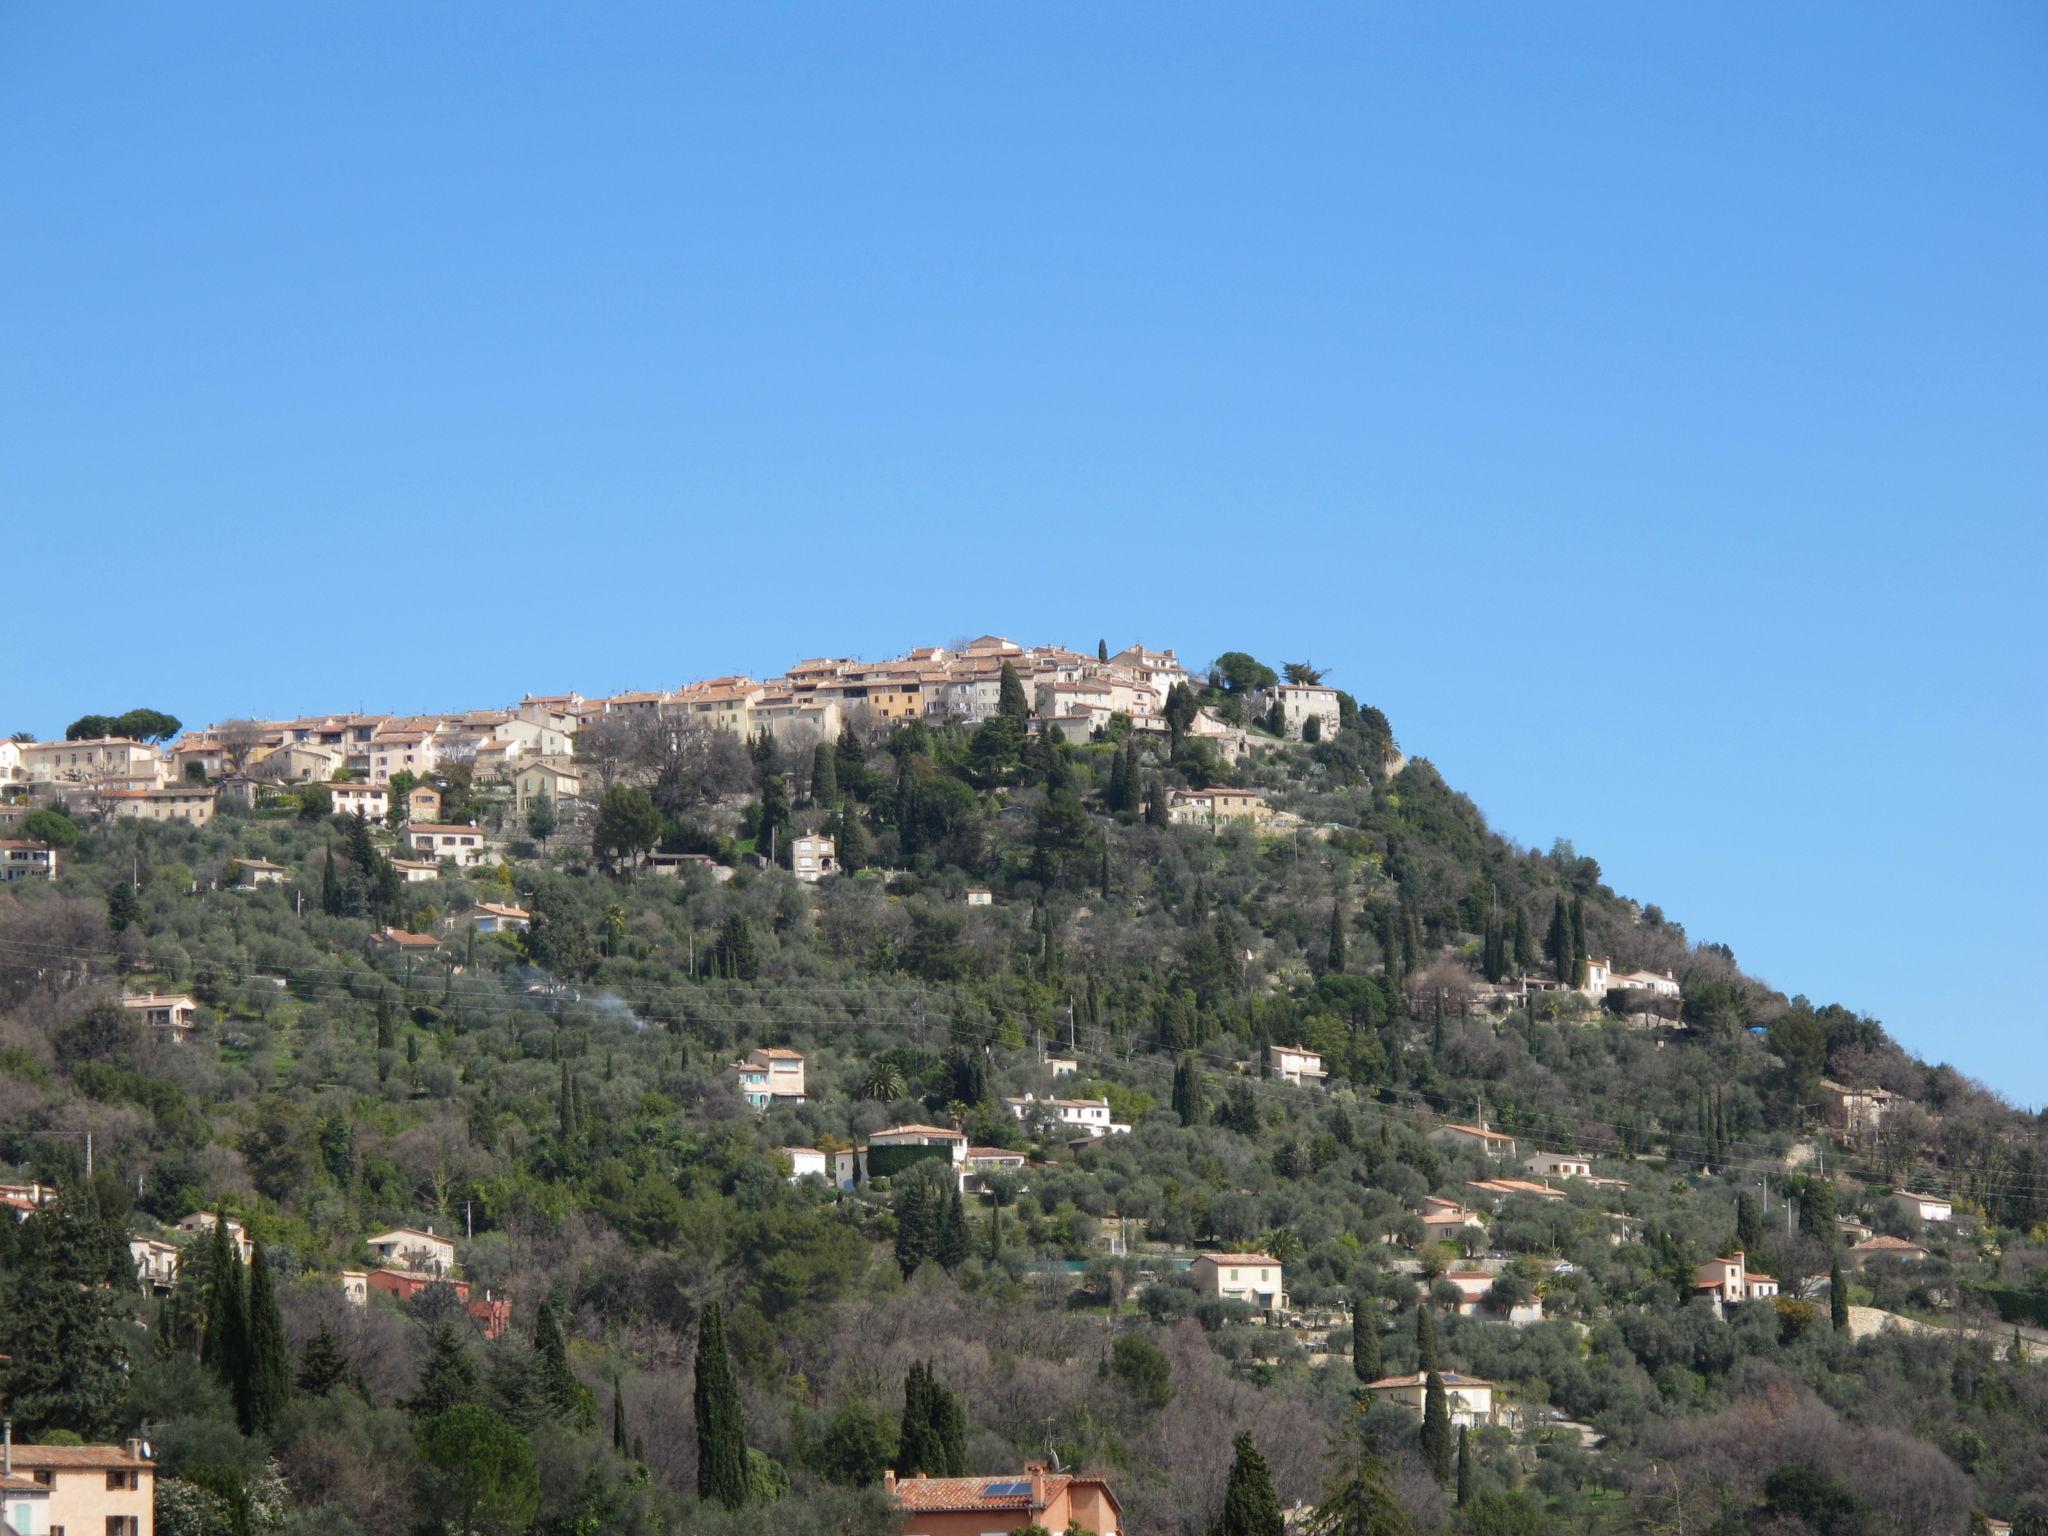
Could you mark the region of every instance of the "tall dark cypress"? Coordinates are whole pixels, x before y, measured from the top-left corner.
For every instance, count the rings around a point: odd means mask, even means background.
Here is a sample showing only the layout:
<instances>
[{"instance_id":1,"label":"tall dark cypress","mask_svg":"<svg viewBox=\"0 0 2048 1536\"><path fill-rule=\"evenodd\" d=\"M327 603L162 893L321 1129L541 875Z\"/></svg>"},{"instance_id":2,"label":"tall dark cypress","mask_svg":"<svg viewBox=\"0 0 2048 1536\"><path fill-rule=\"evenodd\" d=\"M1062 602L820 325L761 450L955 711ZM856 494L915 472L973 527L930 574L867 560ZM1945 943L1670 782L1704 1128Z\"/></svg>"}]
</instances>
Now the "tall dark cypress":
<instances>
[{"instance_id":1,"label":"tall dark cypress","mask_svg":"<svg viewBox=\"0 0 2048 1536\"><path fill-rule=\"evenodd\" d=\"M1570 979L1573 986L1584 986L1587 980L1589 955L1585 932L1585 914L1583 897L1574 897L1571 909L1571 937L1573 949L1573 972Z\"/></svg>"},{"instance_id":2,"label":"tall dark cypress","mask_svg":"<svg viewBox=\"0 0 2048 1536\"><path fill-rule=\"evenodd\" d=\"M1570 918L1564 897L1560 894L1556 899L1546 939L1546 952L1558 981L1566 985L1573 984L1575 965Z\"/></svg>"},{"instance_id":3,"label":"tall dark cypress","mask_svg":"<svg viewBox=\"0 0 2048 1536\"><path fill-rule=\"evenodd\" d=\"M1425 1461L1440 1484L1449 1484L1453 1473L1454 1448L1447 1396L1441 1376L1434 1368L1426 1373L1424 1414L1421 1431L1420 1445Z\"/></svg>"},{"instance_id":4,"label":"tall dark cypress","mask_svg":"<svg viewBox=\"0 0 2048 1536\"><path fill-rule=\"evenodd\" d=\"M934 1255L941 1267L950 1273L960 1267L969 1255L970 1248L962 1196L957 1186L946 1195Z\"/></svg>"},{"instance_id":5,"label":"tall dark cypress","mask_svg":"<svg viewBox=\"0 0 2048 1536\"><path fill-rule=\"evenodd\" d=\"M1426 1305L1417 1307L1416 1318L1416 1328L1419 1371L1433 1372L1438 1368L1439 1360L1436 1333L1433 1318Z\"/></svg>"},{"instance_id":6,"label":"tall dark cypress","mask_svg":"<svg viewBox=\"0 0 2048 1536\"><path fill-rule=\"evenodd\" d=\"M612 1443L615 1451L623 1456L628 1453L628 1444L622 1384L615 1384L614 1389L612 1423Z\"/></svg>"},{"instance_id":7,"label":"tall dark cypress","mask_svg":"<svg viewBox=\"0 0 2048 1536\"><path fill-rule=\"evenodd\" d=\"M1226 1486L1222 1514L1214 1536L1284 1536L1284 1521L1267 1464L1249 1433L1241 1432L1233 1439L1233 1459Z\"/></svg>"},{"instance_id":8,"label":"tall dark cypress","mask_svg":"<svg viewBox=\"0 0 2048 1536\"><path fill-rule=\"evenodd\" d=\"M929 1362L913 1361L906 1375L904 1390L904 1405L899 1427L899 1446L896 1458L896 1469L900 1477L944 1475L945 1453L934 1419L934 1383Z\"/></svg>"},{"instance_id":9,"label":"tall dark cypress","mask_svg":"<svg viewBox=\"0 0 2048 1536\"><path fill-rule=\"evenodd\" d=\"M1018 673L1013 664L1006 660L1002 663L999 680L998 713L1021 722L1028 720L1030 713L1030 706Z\"/></svg>"},{"instance_id":10,"label":"tall dark cypress","mask_svg":"<svg viewBox=\"0 0 2048 1536\"><path fill-rule=\"evenodd\" d=\"M727 1346L721 1308L715 1300L707 1303L699 1323L693 1397L698 1457L697 1481L699 1497L731 1509L743 1507L748 1498L748 1459L741 1402Z\"/></svg>"},{"instance_id":11,"label":"tall dark cypress","mask_svg":"<svg viewBox=\"0 0 2048 1536\"><path fill-rule=\"evenodd\" d=\"M1352 1308L1353 1341L1352 1356L1355 1377L1362 1383L1369 1383L1379 1379L1382 1373L1382 1354L1377 1317L1371 1302L1363 1292L1354 1293Z\"/></svg>"},{"instance_id":12,"label":"tall dark cypress","mask_svg":"<svg viewBox=\"0 0 2048 1536\"><path fill-rule=\"evenodd\" d=\"M1332 974L1342 974L1346 966L1347 950L1343 902L1341 895L1332 901L1326 958L1326 968Z\"/></svg>"},{"instance_id":13,"label":"tall dark cypress","mask_svg":"<svg viewBox=\"0 0 2048 1536\"><path fill-rule=\"evenodd\" d=\"M1457 1436L1456 1473L1456 1505L1462 1508L1468 1503L1471 1495L1471 1472L1469 1438L1469 1426L1460 1426Z\"/></svg>"},{"instance_id":14,"label":"tall dark cypress","mask_svg":"<svg viewBox=\"0 0 2048 1536\"><path fill-rule=\"evenodd\" d=\"M290 1397L293 1383L290 1355L265 1248L259 1241L253 1245L247 1278L247 1357L242 1387L234 1393L245 1433L267 1436L274 1433Z\"/></svg>"},{"instance_id":15,"label":"tall dark cypress","mask_svg":"<svg viewBox=\"0 0 2048 1536\"><path fill-rule=\"evenodd\" d=\"M215 1212L212 1237L207 1326L202 1347L202 1357L231 1395L238 1394L237 1383L245 1377L249 1334L245 1275L224 1213Z\"/></svg>"},{"instance_id":16,"label":"tall dark cypress","mask_svg":"<svg viewBox=\"0 0 2048 1536\"><path fill-rule=\"evenodd\" d=\"M1838 1332L1846 1331L1849 1326L1849 1307L1848 1294L1839 1257L1832 1257L1829 1277L1830 1299L1830 1318L1833 1329Z\"/></svg>"}]
</instances>

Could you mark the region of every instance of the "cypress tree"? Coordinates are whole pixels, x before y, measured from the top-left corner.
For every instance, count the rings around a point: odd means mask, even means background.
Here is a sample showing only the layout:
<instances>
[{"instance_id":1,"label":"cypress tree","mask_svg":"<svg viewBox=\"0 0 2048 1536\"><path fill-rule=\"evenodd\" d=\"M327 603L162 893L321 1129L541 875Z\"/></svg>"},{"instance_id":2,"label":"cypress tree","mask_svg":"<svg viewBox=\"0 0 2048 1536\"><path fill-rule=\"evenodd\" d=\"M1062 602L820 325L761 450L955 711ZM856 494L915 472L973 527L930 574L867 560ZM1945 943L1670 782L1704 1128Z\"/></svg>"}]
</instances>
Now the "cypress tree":
<instances>
[{"instance_id":1,"label":"cypress tree","mask_svg":"<svg viewBox=\"0 0 2048 1536\"><path fill-rule=\"evenodd\" d=\"M1513 953L1515 966L1519 970L1525 970L1535 962L1536 953L1526 911L1518 905L1514 914L1513 931Z\"/></svg>"},{"instance_id":2,"label":"cypress tree","mask_svg":"<svg viewBox=\"0 0 2048 1536\"><path fill-rule=\"evenodd\" d=\"M933 1256L949 1274L965 1262L970 1250L962 1195L956 1186L944 1199L943 1214Z\"/></svg>"},{"instance_id":3,"label":"cypress tree","mask_svg":"<svg viewBox=\"0 0 2048 1536\"><path fill-rule=\"evenodd\" d=\"M1107 648L1106 639L1098 639L1098 661L1106 663L1109 659L1109 654Z\"/></svg>"},{"instance_id":4,"label":"cypress tree","mask_svg":"<svg viewBox=\"0 0 2048 1536\"><path fill-rule=\"evenodd\" d=\"M1390 906L1381 909L1380 922L1380 934L1384 966L1390 995L1397 989L1402 974L1401 955L1402 947L1395 909ZM1393 999L1398 1003L1398 995Z\"/></svg>"},{"instance_id":5,"label":"cypress tree","mask_svg":"<svg viewBox=\"0 0 2048 1536\"><path fill-rule=\"evenodd\" d=\"M1267 1465L1249 1433L1241 1432L1233 1438L1233 1460L1228 1477L1221 1517L1214 1536L1284 1536L1284 1522Z\"/></svg>"},{"instance_id":6,"label":"cypress tree","mask_svg":"<svg viewBox=\"0 0 2048 1536\"><path fill-rule=\"evenodd\" d=\"M1471 1473L1468 1426L1459 1426L1457 1440L1456 1477L1456 1505L1462 1508L1468 1503L1471 1495Z\"/></svg>"},{"instance_id":7,"label":"cypress tree","mask_svg":"<svg viewBox=\"0 0 2048 1536\"><path fill-rule=\"evenodd\" d=\"M708 1302L700 1319L693 1397L698 1455L697 1483L700 1498L734 1510L745 1505L749 1494L749 1459L738 1389L726 1343L722 1312L716 1300Z\"/></svg>"},{"instance_id":8,"label":"cypress tree","mask_svg":"<svg viewBox=\"0 0 2048 1536\"><path fill-rule=\"evenodd\" d=\"M623 1456L628 1453L628 1444L622 1386L615 1383L614 1392L612 1422L612 1443L616 1452Z\"/></svg>"},{"instance_id":9,"label":"cypress tree","mask_svg":"<svg viewBox=\"0 0 2048 1536\"><path fill-rule=\"evenodd\" d=\"M1436 1372L1439 1362L1436 1334L1433 1319L1426 1305L1417 1307L1416 1327L1418 1358L1418 1370L1427 1373Z\"/></svg>"},{"instance_id":10,"label":"cypress tree","mask_svg":"<svg viewBox=\"0 0 2048 1536\"><path fill-rule=\"evenodd\" d=\"M296 1381L298 1390L310 1396L326 1397L349 1379L350 1370L349 1363L336 1335L324 1323L302 1350Z\"/></svg>"},{"instance_id":11,"label":"cypress tree","mask_svg":"<svg viewBox=\"0 0 2048 1536\"><path fill-rule=\"evenodd\" d=\"M1570 984L1583 987L1587 981L1589 956L1585 934L1583 897L1574 897L1571 908L1571 937L1573 953L1573 971Z\"/></svg>"},{"instance_id":12,"label":"cypress tree","mask_svg":"<svg viewBox=\"0 0 2048 1536\"><path fill-rule=\"evenodd\" d=\"M245 1433L268 1436L274 1432L292 1391L292 1376L289 1350L265 1249L260 1242L254 1243L247 1276L247 1316L248 1338L246 1369L242 1387L235 1393Z\"/></svg>"},{"instance_id":13,"label":"cypress tree","mask_svg":"<svg viewBox=\"0 0 2048 1536\"><path fill-rule=\"evenodd\" d=\"M1019 676L1013 664L1006 660L1002 664L999 683L998 714L1023 722L1030 718L1030 706Z\"/></svg>"},{"instance_id":14,"label":"cypress tree","mask_svg":"<svg viewBox=\"0 0 2048 1536\"><path fill-rule=\"evenodd\" d=\"M577 1132L575 1094L568 1063L565 1058L560 1064L558 1094L558 1135L564 1143L573 1140Z\"/></svg>"},{"instance_id":15,"label":"cypress tree","mask_svg":"<svg viewBox=\"0 0 2048 1536\"><path fill-rule=\"evenodd\" d=\"M830 745L820 742L813 751L811 798L816 805L827 807L837 806L839 799L837 761L836 754Z\"/></svg>"},{"instance_id":16,"label":"cypress tree","mask_svg":"<svg viewBox=\"0 0 2048 1536\"><path fill-rule=\"evenodd\" d=\"M1454 1447L1446 1392L1439 1372L1432 1368L1426 1375L1424 1414L1421 1429L1420 1446L1426 1463L1440 1484L1449 1484L1453 1473Z\"/></svg>"},{"instance_id":17,"label":"cypress tree","mask_svg":"<svg viewBox=\"0 0 2048 1536\"><path fill-rule=\"evenodd\" d=\"M967 1476L967 1420L962 1396L932 1379L931 1387L934 1401L933 1423L942 1458L945 1477Z\"/></svg>"},{"instance_id":18,"label":"cypress tree","mask_svg":"<svg viewBox=\"0 0 2048 1536\"><path fill-rule=\"evenodd\" d=\"M248 1321L244 1271L230 1233L225 1213L216 1212L212 1232L208 1316L201 1357L240 1405L237 1385L247 1371Z\"/></svg>"},{"instance_id":19,"label":"cypress tree","mask_svg":"<svg viewBox=\"0 0 2048 1536\"><path fill-rule=\"evenodd\" d=\"M1331 911L1326 962L1326 969L1332 974L1342 974L1345 968L1347 956L1347 950L1342 897L1333 900Z\"/></svg>"},{"instance_id":20,"label":"cypress tree","mask_svg":"<svg viewBox=\"0 0 2048 1536\"><path fill-rule=\"evenodd\" d=\"M1365 1294L1360 1292L1354 1294L1352 1305L1353 1342L1352 1355L1355 1376L1362 1383L1369 1383L1379 1379L1382 1373L1382 1354L1377 1319Z\"/></svg>"},{"instance_id":21,"label":"cypress tree","mask_svg":"<svg viewBox=\"0 0 2048 1536\"><path fill-rule=\"evenodd\" d=\"M1564 897L1560 894L1556 899L1545 945L1547 956L1551 962L1556 978L1565 985L1573 984L1575 965L1571 923Z\"/></svg>"},{"instance_id":22,"label":"cypress tree","mask_svg":"<svg viewBox=\"0 0 2048 1536\"><path fill-rule=\"evenodd\" d=\"M1830 1287L1830 1318L1833 1329L1838 1332L1846 1331L1850 1325L1848 1294L1840 1261L1837 1255L1831 1258L1829 1281Z\"/></svg>"},{"instance_id":23,"label":"cypress tree","mask_svg":"<svg viewBox=\"0 0 2048 1536\"><path fill-rule=\"evenodd\" d=\"M128 882L117 882L110 892L108 899L108 925L113 932L120 932L141 918L141 907L134 888Z\"/></svg>"},{"instance_id":24,"label":"cypress tree","mask_svg":"<svg viewBox=\"0 0 2048 1536\"><path fill-rule=\"evenodd\" d=\"M1157 777L1151 781L1149 796L1146 803L1145 820L1147 825L1156 829L1162 829L1170 826L1170 816L1166 787Z\"/></svg>"},{"instance_id":25,"label":"cypress tree","mask_svg":"<svg viewBox=\"0 0 2048 1536\"><path fill-rule=\"evenodd\" d=\"M934 1384L930 1364L914 1360L906 1374L896 1467L899 1477L944 1475L945 1454L934 1419Z\"/></svg>"}]
</instances>

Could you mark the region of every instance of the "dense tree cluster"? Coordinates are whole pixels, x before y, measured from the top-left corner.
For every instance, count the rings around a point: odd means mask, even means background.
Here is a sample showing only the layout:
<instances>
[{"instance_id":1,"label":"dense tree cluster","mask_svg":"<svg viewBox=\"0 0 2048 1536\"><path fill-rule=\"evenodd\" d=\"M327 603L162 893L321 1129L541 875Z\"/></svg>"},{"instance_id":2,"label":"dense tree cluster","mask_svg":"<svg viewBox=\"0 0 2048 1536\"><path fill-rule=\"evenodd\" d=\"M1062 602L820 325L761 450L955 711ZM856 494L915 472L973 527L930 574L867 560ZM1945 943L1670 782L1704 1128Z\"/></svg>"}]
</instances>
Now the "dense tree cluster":
<instances>
[{"instance_id":1,"label":"dense tree cluster","mask_svg":"<svg viewBox=\"0 0 2048 1536\"><path fill-rule=\"evenodd\" d=\"M1168 701L1164 726L1067 746L1041 733L1020 681L984 724L855 725L833 740L779 745L610 721L586 733L587 799L517 816L475 781L448 781L506 848L507 862L403 883L392 838L296 789L200 828L85 821L62 881L0 891L0 1165L56 1182L61 1201L0 1231L0 1345L17 1435L118 1436L148 1420L180 1526L346 1535L384 1508L477 1530L885 1532L884 1469L1013 1471L1028 1457L1113 1468L1134 1529L1265 1532L1297 1502L1315 1531L1648 1531L1708 1511L1729 1530L1959 1529L1973 1506L2013 1515L2048 1478L2048 1375L2015 1325L2048 1325L2048 1183L2040 1128L1945 1068L1910 1060L1867 1017L1766 989L1663 915L1619 896L1572 846L1514 847L1423 759L1401 762L1383 715L1342 695L1336 735L1283 747L1256 723L1279 671L1238 653ZM450 1286L350 1307L334 1275L367 1264L363 1235L395 1222L457 1230L471 1294L510 1299L515 1328L488 1342ZM1580 1153L1628 1187L1567 1183L1563 1200L1481 1202L1467 1184L1502 1168L1429 1132L1481 1114L1528 1149ZM855 1190L789 1179L785 1147L839 1152L910 1121L1029 1159L961 1186L945 1157L878 1146ZM1305 1328L1256 1327L1242 1304L1199 1295L1179 1267L1200 1247L1276 1254ZM1826 1167L1792 1167L1822 1077L1890 1087L1912 1105ZM1286 822L1214 833L1164 824L1169 790L1219 782L1257 789ZM198 1211L232 1211L253 1240L246 1264L222 1225L185 1237L168 1295L137 1289L126 1243ZM1717 1317L1692 1293L1696 1265L1740 1245L1788 1294ZM749 1111L728 1064L760 1044L806 1054L809 1101ZM1594 958L1679 979L1683 1011L1517 983L1577 979ZM1528 1432L1453 1428L1447 1373L1485 1376L1530 1413ZM113 1003L116 987L189 991L203 1010L194 1039L173 1045ZM1004 1100L1100 1098L1131 1132L1093 1141ZM845 874L807 890L768 858L814 830L835 836ZM1844 1261L1847 1213L1932 1249L1924 1264ZM1932 1229L1890 1192L1931 1182L1954 1194L1971 1235ZM1427 1194L1482 1204L1484 1228L1433 1241L1417 1216ZM1245 718L1264 750L1228 763L1194 724L1200 711ZM1328 1082L1309 1087L1271 1075L1273 1046L1320 1052ZM1421 1414L1359 1398L1369 1381L1421 1372ZM1866 1334L1850 1304L1974 1328ZM468 920L480 901L527 907L528 932L483 936ZM1442 1277L1482 1253L1498 1273L1475 1309ZM439 937L431 956L393 956L366 942L387 924ZM232 861L279 863L282 885L228 889ZM706 854L729 876L648 868L650 852ZM1544 1320L1510 1328L1508 1310L1535 1300Z\"/></svg>"}]
</instances>

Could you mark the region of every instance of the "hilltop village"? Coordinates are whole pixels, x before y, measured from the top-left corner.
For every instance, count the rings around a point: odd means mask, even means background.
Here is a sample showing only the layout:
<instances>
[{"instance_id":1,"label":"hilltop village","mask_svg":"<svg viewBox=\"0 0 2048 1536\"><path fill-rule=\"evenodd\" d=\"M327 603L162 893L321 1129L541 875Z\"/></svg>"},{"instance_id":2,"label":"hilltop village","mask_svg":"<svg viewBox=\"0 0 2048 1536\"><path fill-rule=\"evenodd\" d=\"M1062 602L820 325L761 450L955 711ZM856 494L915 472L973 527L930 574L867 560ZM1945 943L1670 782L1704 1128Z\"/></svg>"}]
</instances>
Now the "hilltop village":
<instances>
[{"instance_id":1,"label":"hilltop village","mask_svg":"<svg viewBox=\"0 0 2048 1536\"><path fill-rule=\"evenodd\" d=\"M16 1532L372 1531L418 1509L421 1529L1268 1536L1281 1531L2021 1531L2048 1517L2048 1173L2040 1121L1897 1047L1873 1019L1771 988L1652 905L1619 895L1572 845L1516 847L1322 667L1230 653L1190 666L1168 648L1027 646L988 636L880 661L806 659L781 675L428 714L225 719L196 729L152 708L80 717L61 738L0 745L0 1339L10 1443L0 1513Z\"/></svg>"}]
</instances>

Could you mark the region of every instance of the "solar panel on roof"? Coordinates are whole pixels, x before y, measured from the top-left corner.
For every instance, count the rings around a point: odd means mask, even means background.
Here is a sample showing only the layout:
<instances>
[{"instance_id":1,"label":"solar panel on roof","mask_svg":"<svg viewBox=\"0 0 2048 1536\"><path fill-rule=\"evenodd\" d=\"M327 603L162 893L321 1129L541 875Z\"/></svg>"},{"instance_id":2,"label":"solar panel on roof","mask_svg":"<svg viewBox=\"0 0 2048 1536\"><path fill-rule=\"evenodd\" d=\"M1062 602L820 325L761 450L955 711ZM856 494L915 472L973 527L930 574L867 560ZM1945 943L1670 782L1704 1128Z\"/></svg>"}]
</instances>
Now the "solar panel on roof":
<instances>
[{"instance_id":1,"label":"solar panel on roof","mask_svg":"<svg viewBox=\"0 0 2048 1536\"><path fill-rule=\"evenodd\" d=\"M1028 1481L1007 1481L988 1485L983 1492L983 1497L1021 1497L1029 1494L1031 1485Z\"/></svg>"}]
</instances>

